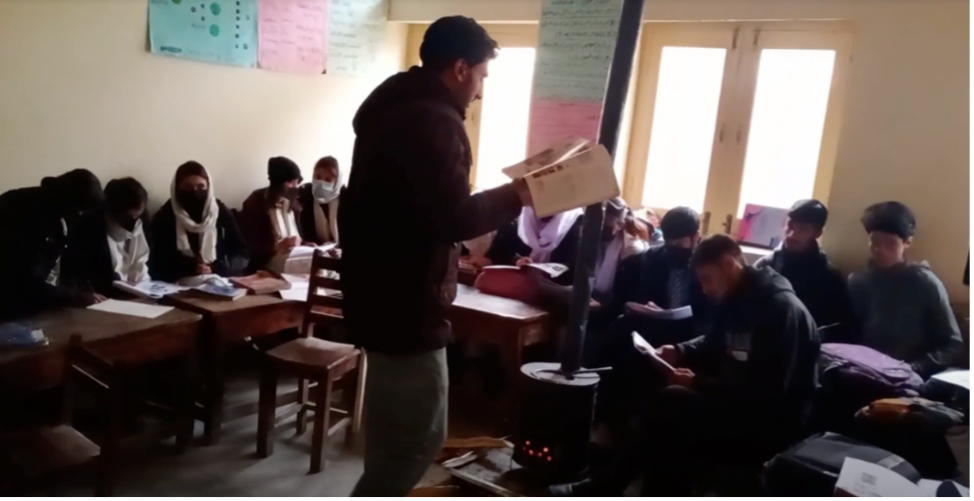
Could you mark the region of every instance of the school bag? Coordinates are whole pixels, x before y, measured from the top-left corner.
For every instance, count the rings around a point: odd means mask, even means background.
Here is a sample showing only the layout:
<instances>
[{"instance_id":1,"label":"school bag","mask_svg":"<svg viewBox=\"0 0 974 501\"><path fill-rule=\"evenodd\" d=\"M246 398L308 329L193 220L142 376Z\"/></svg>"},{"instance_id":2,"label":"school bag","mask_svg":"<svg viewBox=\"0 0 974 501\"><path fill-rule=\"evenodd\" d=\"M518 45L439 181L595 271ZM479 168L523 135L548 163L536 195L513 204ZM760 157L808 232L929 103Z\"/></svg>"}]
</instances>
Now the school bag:
<instances>
[{"instance_id":1,"label":"school bag","mask_svg":"<svg viewBox=\"0 0 974 501\"><path fill-rule=\"evenodd\" d=\"M762 483L767 495L785 497L826 497L833 496L836 483L845 458L849 457L877 464L895 472L915 483L922 478L919 472L906 460L888 451L836 433L827 432L814 435L774 457L766 464L762 477Z\"/></svg>"},{"instance_id":2,"label":"school bag","mask_svg":"<svg viewBox=\"0 0 974 501\"><path fill-rule=\"evenodd\" d=\"M922 378L911 369L909 364L895 359L866 346L840 343L824 343L821 348L819 361L821 385L826 388L835 387L843 387L845 393L857 395L865 404L881 398L918 396L923 383Z\"/></svg>"}]
</instances>

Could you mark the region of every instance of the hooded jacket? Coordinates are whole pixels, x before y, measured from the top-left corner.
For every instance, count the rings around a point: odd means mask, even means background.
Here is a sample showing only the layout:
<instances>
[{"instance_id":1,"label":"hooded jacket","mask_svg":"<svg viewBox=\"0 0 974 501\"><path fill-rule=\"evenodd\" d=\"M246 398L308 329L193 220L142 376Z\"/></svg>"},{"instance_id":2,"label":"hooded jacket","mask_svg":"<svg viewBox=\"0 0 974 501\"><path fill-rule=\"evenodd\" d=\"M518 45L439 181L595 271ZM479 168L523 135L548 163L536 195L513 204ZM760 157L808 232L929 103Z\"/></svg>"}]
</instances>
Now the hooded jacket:
<instances>
[{"instance_id":1,"label":"hooded jacket","mask_svg":"<svg viewBox=\"0 0 974 501\"><path fill-rule=\"evenodd\" d=\"M352 341L368 350L389 354L414 354L445 348L450 336L450 324L445 317L456 296L458 243L495 230L517 217L522 204L513 184L471 195L469 184L471 150L464 126L465 104L457 101L438 75L416 66L388 79L370 94L352 121L356 134L350 178L339 209L339 231L342 241L341 279L344 297L343 311ZM389 243L396 243L396 252L390 252ZM383 223L393 216L395 223Z\"/></svg>"},{"instance_id":2,"label":"hooded jacket","mask_svg":"<svg viewBox=\"0 0 974 501\"><path fill-rule=\"evenodd\" d=\"M887 270L871 269L852 274L849 279L849 287L854 307L862 327L861 343L888 355L911 364L915 372L925 379L958 362L962 357L964 345L960 330L950 305L947 293L942 283L925 261Z\"/></svg>"},{"instance_id":3,"label":"hooded jacket","mask_svg":"<svg viewBox=\"0 0 974 501\"><path fill-rule=\"evenodd\" d=\"M830 264L825 253L816 245L811 249L800 253L788 252L780 248L756 262L754 266L758 269L771 268L786 278L791 284L796 294L812 315L818 327L836 326L823 332L823 342L851 342L855 337L858 330L858 322L853 311L846 280L838 270Z\"/></svg>"},{"instance_id":4,"label":"hooded jacket","mask_svg":"<svg viewBox=\"0 0 974 501\"><path fill-rule=\"evenodd\" d=\"M820 343L814 320L797 296L786 279L772 270L758 270L748 267L742 280L717 307L710 330L704 336L678 345L686 365L695 372L701 390L733 403L735 408L753 416L756 421L771 424L789 432L798 432L807 415L816 385L816 364L819 353Z\"/></svg>"}]
</instances>

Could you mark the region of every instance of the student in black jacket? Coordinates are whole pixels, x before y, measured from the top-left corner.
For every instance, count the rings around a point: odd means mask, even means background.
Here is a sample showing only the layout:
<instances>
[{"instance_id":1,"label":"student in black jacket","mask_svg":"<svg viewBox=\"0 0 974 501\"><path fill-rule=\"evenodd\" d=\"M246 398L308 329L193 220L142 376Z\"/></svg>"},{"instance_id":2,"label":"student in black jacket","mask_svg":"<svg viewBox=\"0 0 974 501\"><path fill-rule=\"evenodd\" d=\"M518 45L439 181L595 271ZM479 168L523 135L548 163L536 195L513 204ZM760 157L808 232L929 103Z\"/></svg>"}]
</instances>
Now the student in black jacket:
<instances>
[{"instance_id":1,"label":"student in black jacket","mask_svg":"<svg viewBox=\"0 0 974 501\"><path fill-rule=\"evenodd\" d=\"M552 486L551 493L558 495L618 494L641 471L647 471L643 495L677 496L690 494L692 477L715 462L758 465L800 438L816 384L816 365L820 344L814 320L784 278L771 270L756 270L746 265L739 245L726 235L716 235L705 240L696 248L691 263L707 295L718 302L713 324L707 334L694 340L658 348L656 354L678 369L667 375L669 386L661 392L647 408L637 438L629 441L611 467L580 483Z\"/></svg>"},{"instance_id":2,"label":"student in black jacket","mask_svg":"<svg viewBox=\"0 0 974 501\"><path fill-rule=\"evenodd\" d=\"M664 383L660 377L634 349L631 334L637 332L656 346L688 340L704 333L707 325L709 304L689 264L692 253L699 240L700 219L696 211L686 207L677 207L667 212L660 224L665 244L627 258L620 263L611 300L602 310L593 312L587 330L585 356L587 367L611 366L614 370L603 375L604 382L600 385L597 420L612 425L624 421L637 399L632 397L660 387ZM625 303L635 303L666 311L690 305L693 311L693 318L678 320L661 320L626 311Z\"/></svg>"},{"instance_id":3,"label":"student in black jacket","mask_svg":"<svg viewBox=\"0 0 974 501\"><path fill-rule=\"evenodd\" d=\"M56 177L43 178L40 186L12 190L0 195L0 280L4 284L0 296L0 316L7 318L26 315L45 309L66 306L85 307L105 299L77 282L61 270L62 258L66 253L69 235L83 212L97 208L104 198L100 182L94 174L84 169L76 169Z\"/></svg>"},{"instance_id":4,"label":"student in black jacket","mask_svg":"<svg viewBox=\"0 0 974 501\"><path fill-rule=\"evenodd\" d=\"M244 274L248 265L248 254L233 215L227 207L215 197L212 180L203 166L191 160L178 168L171 186L171 198L155 215L152 222L152 232L154 244L150 257L150 272L154 279L169 282L176 282L193 277L215 274L226 277L240 276Z\"/></svg>"},{"instance_id":5,"label":"student in black jacket","mask_svg":"<svg viewBox=\"0 0 974 501\"><path fill-rule=\"evenodd\" d=\"M126 297L125 293L114 287L113 283L117 280L135 284L151 280L148 265L150 253L150 245L148 236L147 193L143 186L135 179L130 177L109 181L105 187L105 205L103 209L87 213L82 219L72 237L69 246L69 258L70 273L80 283L89 284L96 293L108 297Z\"/></svg>"},{"instance_id":6,"label":"student in black jacket","mask_svg":"<svg viewBox=\"0 0 974 501\"><path fill-rule=\"evenodd\" d=\"M819 247L818 240L822 235L828 216L828 209L819 200L800 200L794 204L788 215L784 242L772 254L761 259L754 266L759 269L772 268L791 282L796 294L812 315L820 328L829 327L822 332L824 342L854 342L857 323L846 281L842 274L830 264L826 255Z\"/></svg>"},{"instance_id":7,"label":"student in black jacket","mask_svg":"<svg viewBox=\"0 0 974 501\"><path fill-rule=\"evenodd\" d=\"M304 241L320 245L339 241L337 218L340 202L340 195L344 188L342 184L338 161L333 157L329 156L319 159L314 168L312 182L300 187L298 197L299 204L303 209L300 214L299 230Z\"/></svg>"}]
</instances>

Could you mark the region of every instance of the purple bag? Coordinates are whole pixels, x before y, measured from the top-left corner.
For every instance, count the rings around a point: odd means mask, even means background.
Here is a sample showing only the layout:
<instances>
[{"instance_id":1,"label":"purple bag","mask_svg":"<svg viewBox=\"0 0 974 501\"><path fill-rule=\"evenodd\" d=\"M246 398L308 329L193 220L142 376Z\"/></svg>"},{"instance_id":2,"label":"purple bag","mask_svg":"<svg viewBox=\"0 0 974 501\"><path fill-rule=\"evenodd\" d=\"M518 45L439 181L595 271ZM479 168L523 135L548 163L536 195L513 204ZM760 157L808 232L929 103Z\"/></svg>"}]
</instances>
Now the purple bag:
<instances>
[{"instance_id":1,"label":"purple bag","mask_svg":"<svg viewBox=\"0 0 974 501\"><path fill-rule=\"evenodd\" d=\"M841 385L845 391L850 391L873 400L881 398L918 396L923 383L922 378L912 370L908 364L866 346L837 343L827 343L822 345L820 354L821 382L823 386Z\"/></svg>"}]
</instances>

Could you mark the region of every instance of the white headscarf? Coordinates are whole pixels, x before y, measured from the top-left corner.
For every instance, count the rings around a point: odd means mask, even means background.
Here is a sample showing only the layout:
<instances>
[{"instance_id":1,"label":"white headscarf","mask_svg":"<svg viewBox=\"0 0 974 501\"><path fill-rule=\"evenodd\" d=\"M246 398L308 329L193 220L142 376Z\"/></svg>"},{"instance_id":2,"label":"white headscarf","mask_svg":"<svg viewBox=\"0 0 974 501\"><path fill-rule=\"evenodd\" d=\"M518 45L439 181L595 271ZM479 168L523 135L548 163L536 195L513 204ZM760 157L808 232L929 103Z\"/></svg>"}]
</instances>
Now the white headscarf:
<instances>
[{"instance_id":1,"label":"white headscarf","mask_svg":"<svg viewBox=\"0 0 974 501\"><path fill-rule=\"evenodd\" d=\"M524 207L518 221L518 236L531 250L530 259L537 263L546 263L550 260L552 252L557 248L575 223L584 214L580 208L556 214L546 221L539 219L531 207Z\"/></svg>"},{"instance_id":2,"label":"white headscarf","mask_svg":"<svg viewBox=\"0 0 974 501\"><path fill-rule=\"evenodd\" d=\"M136 220L132 232L111 221L107 221L107 241L113 269L122 281L131 284L141 283L150 280L148 269L149 247L144 234L141 220Z\"/></svg>"},{"instance_id":3,"label":"white headscarf","mask_svg":"<svg viewBox=\"0 0 974 501\"><path fill-rule=\"evenodd\" d=\"M211 264L217 260L217 222L219 211L212 179L204 167L204 172L208 180L207 198L202 213L202 221L198 223L181 207L176 197L177 181L175 174L171 186L171 202L176 222L176 240L177 250L184 255L191 257L195 257L187 236L187 232L196 234L200 236L199 256L205 264Z\"/></svg>"}]
</instances>

